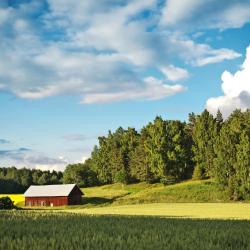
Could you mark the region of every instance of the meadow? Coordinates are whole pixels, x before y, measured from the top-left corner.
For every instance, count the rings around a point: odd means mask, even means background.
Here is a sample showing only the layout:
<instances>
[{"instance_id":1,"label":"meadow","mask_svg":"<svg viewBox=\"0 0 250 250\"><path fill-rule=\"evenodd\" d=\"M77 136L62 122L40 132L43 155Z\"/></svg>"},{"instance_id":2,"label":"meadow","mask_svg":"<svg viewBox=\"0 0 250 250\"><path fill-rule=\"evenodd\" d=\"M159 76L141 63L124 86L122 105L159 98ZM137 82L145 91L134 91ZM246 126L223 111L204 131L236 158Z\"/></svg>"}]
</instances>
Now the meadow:
<instances>
[{"instance_id":1,"label":"meadow","mask_svg":"<svg viewBox=\"0 0 250 250\"><path fill-rule=\"evenodd\" d=\"M21 210L17 211L1 211L0 222L0 229L1 249L23 250L26 249L41 250L46 249L110 249L177 249L211 249L215 250L228 249L250 249L250 221L230 220L226 221L212 220L176 219L169 218L149 217L135 216L137 217L125 216L89 216L77 214L73 214L44 211L38 211Z\"/></svg>"},{"instance_id":2,"label":"meadow","mask_svg":"<svg viewBox=\"0 0 250 250\"><path fill-rule=\"evenodd\" d=\"M86 208L64 209L65 212L70 212L86 214L95 215L118 215L157 216L165 217L182 218L192 218L215 219L245 219L250 221L250 204L244 203L152 203L148 204L124 205L114 206L98 207Z\"/></svg>"},{"instance_id":3,"label":"meadow","mask_svg":"<svg viewBox=\"0 0 250 250\"><path fill-rule=\"evenodd\" d=\"M250 220L250 202L231 202L227 197L226 193L222 190L211 180L204 180L202 181L188 181L168 186L163 185L158 183L154 184L141 183L128 185L118 184L107 185L82 189L85 195L83 197L83 204L78 206L67 206L63 207L45 208L48 210L52 210L64 212L69 212L94 215L137 215L158 216L194 218L242 219L246 219ZM8 195L15 202L14 204L20 207L24 207L24 199L23 195Z\"/></svg>"}]
</instances>

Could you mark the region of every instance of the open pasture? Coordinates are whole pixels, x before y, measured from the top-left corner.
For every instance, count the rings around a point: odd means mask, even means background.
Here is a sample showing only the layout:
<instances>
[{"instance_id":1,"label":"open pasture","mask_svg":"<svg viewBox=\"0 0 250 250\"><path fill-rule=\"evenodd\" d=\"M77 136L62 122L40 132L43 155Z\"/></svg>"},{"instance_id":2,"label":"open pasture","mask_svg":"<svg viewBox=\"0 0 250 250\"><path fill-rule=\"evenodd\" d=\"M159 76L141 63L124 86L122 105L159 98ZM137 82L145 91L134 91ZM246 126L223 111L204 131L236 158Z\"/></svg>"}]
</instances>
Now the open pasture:
<instances>
[{"instance_id":1,"label":"open pasture","mask_svg":"<svg viewBox=\"0 0 250 250\"><path fill-rule=\"evenodd\" d=\"M2 211L0 218L0 229L1 249L23 250L26 249L41 250L46 249L106 249L110 250L115 249L184 249L211 249L215 250L228 249L249 249L250 243L250 221L230 220L226 221L212 220L176 219L171 218L147 217L138 216L134 217L128 216L88 216L80 214L63 213L43 211L30 211L26 210L22 211Z\"/></svg>"},{"instance_id":2,"label":"open pasture","mask_svg":"<svg viewBox=\"0 0 250 250\"><path fill-rule=\"evenodd\" d=\"M65 210L68 211L82 213L98 215L137 215L154 216L186 218L218 219L245 219L250 220L250 203L153 203L151 204L144 204L130 205L114 206L98 207L79 209L69 210Z\"/></svg>"}]
</instances>

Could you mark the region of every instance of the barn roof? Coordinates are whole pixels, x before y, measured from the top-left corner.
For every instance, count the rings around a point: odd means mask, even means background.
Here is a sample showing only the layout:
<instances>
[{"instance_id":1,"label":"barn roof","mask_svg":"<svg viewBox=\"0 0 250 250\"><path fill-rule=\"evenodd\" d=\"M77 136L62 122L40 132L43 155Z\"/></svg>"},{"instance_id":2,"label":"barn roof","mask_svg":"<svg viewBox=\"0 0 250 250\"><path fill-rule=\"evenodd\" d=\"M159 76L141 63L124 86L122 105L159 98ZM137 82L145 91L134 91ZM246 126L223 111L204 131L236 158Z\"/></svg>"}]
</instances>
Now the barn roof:
<instances>
[{"instance_id":1,"label":"barn roof","mask_svg":"<svg viewBox=\"0 0 250 250\"><path fill-rule=\"evenodd\" d=\"M34 186L30 186L26 191L24 194L25 197L42 197L61 196L68 196L76 185L77 184L61 184L57 185L48 185Z\"/></svg>"}]
</instances>

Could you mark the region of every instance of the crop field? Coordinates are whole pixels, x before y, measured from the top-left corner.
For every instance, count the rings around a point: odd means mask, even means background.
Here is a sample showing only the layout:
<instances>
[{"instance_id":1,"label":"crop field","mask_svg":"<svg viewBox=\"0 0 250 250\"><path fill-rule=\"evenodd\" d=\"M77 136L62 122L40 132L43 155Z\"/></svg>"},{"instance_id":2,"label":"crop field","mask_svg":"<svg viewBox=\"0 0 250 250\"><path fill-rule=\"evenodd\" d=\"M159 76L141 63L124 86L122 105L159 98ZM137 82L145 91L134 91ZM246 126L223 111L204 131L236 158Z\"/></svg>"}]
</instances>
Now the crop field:
<instances>
[{"instance_id":1,"label":"crop field","mask_svg":"<svg viewBox=\"0 0 250 250\"><path fill-rule=\"evenodd\" d=\"M7 196L11 198L11 199L14 203L14 205L23 205L24 201L24 196L21 194L0 194L0 199L1 197L5 197Z\"/></svg>"},{"instance_id":2,"label":"crop field","mask_svg":"<svg viewBox=\"0 0 250 250\"><path fill-rule=\"evenodd\" d=\"M23 250L30 249L36 250L51 249L135 249L211 249L215 250L228 249L250 249L250 221L231 220L225 221L213 220L173 219L154 217L144 217L138 216L134 217L124 216L90 216L75 214L40 211L26 211L19 210L15 211L2 211L0 218L0 229L1 249Z\"/></svg>"},{"instance_id":3,"label":"crop field","mask_svg":"<svg viewBox=\"0 0 250 250\"><path fill-rule=\"evenodd\" d=\"M120 206L115 206L97 207L80 209L76 209L64 210L68 211L81 213L98 215L137 215L154 216L186 218L192 218L215 219L246 219L250 221L250 203L152 203L150 204L124 205Z\"/></svg>"}]
</instances>

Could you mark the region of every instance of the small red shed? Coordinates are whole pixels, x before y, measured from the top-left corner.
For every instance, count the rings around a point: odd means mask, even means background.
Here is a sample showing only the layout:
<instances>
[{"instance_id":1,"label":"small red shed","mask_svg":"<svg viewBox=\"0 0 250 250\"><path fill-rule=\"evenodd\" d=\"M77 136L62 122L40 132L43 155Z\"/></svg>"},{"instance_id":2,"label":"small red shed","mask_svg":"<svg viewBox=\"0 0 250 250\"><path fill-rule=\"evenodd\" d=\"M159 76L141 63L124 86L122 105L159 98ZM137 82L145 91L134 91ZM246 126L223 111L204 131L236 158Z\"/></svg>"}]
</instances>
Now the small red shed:
<instances>
[{"instance_id":1,"label":"small red shed","mask_svg":"<svg viewBox=\"0 0 250 250\"><path fill-rule=\"evenodd\" d=\"M76 184L63 184L59 185L51 185L31 186L29 187L24 194L25 200L25 206L55 206L74 205L81 204L82 197L83 193L80 189Z\"/></svg>"}]
</instances>

